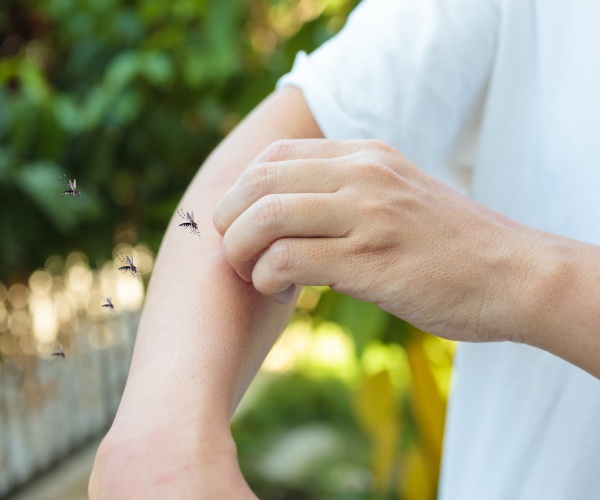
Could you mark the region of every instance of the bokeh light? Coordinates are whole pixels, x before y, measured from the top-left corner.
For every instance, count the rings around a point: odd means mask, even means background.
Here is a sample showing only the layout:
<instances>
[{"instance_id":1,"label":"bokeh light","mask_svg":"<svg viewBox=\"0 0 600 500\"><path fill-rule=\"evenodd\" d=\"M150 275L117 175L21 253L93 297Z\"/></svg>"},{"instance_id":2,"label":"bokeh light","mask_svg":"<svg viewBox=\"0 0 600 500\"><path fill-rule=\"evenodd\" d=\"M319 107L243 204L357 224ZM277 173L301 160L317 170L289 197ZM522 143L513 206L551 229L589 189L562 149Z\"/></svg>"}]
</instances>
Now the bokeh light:
<instances>
[{"instance_id":1,"label":"bokeh light","mask_svg":"<svg viewBox=\"0 0 600 500\"><path fill-rule=\"evenodd\" d=\"M32 356L38 354L46 359L52 359L53 345L65 342L67 338L88 323L90 345L96 349L103 349L115 342L123 342L124 333L119 325L95 327L96 322L104 322L118 317L121 312L138 312L141 308L145 295L143 278L138 279L117 269L122 263L116 258L101 265L99 270L91 269L87 257L82 252L72 252L65 258L55 255L46 260L44 269L38 269L29 276L27 283L15 283L8 288L0 282L0 353L6 358L20 353ZM141 276L150 275L154 262L154 255L147 245L140 244L135 247L124 245L117 245L112 253L122 252L132 256ZM102 307L102 297L110 297L115 307L115 312ZM114 336L110 328L117 328Z\"/></svg>"},{"instance_id":2,"label":"bokeh light","mask_svg":"<svg viewBox=\"0 0 600 500\"><path fill-rule=\"evenodd\" d=\"M11 286L8 291L8 300L11 305L16 309L25 308L27 305L29 296L29 292L27 286L21 283L18 283Z\"/></svg>"},{"instance_id":3,"label":"bokeh light","mask_svg":"<svg viewBox=\"0 0 600 500\"><path fill-rule=\"evenodd\" d=\"M30 309L32 320L33 333L37 341L43 343L48 343L53 341L57 337L59 326L58 317L54 303L52 299L49 295L33 293L30 305Z\"/></svg>"}]
</instances>

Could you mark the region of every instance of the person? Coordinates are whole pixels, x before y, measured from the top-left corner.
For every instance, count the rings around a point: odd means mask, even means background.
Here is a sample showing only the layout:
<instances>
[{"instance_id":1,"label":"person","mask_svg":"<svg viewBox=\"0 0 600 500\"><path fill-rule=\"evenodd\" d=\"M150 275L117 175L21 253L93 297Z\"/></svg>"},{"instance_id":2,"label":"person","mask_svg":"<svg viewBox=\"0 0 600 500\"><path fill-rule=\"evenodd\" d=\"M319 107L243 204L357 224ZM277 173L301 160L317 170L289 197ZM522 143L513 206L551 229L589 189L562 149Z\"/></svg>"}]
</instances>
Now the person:
<instances>
[{"instance_id":1,"label":"person","mask_svg":"<svg viewBox=\"0 0 600 500\"><path fill-rule=\"evenodd\" d=\"M183 197L182 206L193 207L203 237L192 246L172 220L161 248L149 288L127 386L115 422L100 446L90 483L91 499L255 498L240 472L228 421L250 381L291 314L299 285L325 285L365 301L369 301L433 334L460 341L447 423L439 498L444 499L600 499L596 465L600 460L600 334L600 220L598 148L600 144L600 63L598 59L600 3L590 0L536 2L531 0L363 0L340 33L309 56L300 52L291 72L280 80L277 90L248 115L207 160Z\"/></svg>"}]
</instances>

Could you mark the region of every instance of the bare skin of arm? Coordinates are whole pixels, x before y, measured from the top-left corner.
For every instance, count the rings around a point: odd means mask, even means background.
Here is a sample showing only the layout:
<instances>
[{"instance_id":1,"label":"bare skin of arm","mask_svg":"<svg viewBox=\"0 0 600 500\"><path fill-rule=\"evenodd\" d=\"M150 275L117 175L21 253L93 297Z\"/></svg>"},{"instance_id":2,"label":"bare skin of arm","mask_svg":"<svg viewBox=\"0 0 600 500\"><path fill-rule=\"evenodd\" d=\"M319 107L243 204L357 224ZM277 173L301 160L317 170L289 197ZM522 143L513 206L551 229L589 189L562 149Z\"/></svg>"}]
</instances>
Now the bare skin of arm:
<instances>
[{"instance_id":1,"label":"bare skin of arm","mask_svg":"<svg viewBox=\"0 0 600 500\"><path fill-rule=\"evenodd\" d=\"M282 305L263 296L251 285L241 280L222 255L222 238L213 226L213 212L218 201L250 163L270 144L280 139L322 136L299 90L289 87L275 92L253 111L222 143L206 161L185 194L180 205L185 211L193 211L201 233L201 239L178 227L181 221L176 214L170 224L158 255L145 303L126 389L114 423L99 449L89 487L90 498L115 500L137 498L171 499L220 498L254 498L238 468L235 446L229 430L230 417L251 380L289 318L294 304Z\"/></svg>"},{"instance_id":2,"label":"bare skin of arm","mask_svg":"<svg viewBox=\"0 0 600 500\"><path fill-rule=\"evenodd\" d=\"M293 140L322 136L300 92L288 87L270 97L238 127L207 161L181 202L185 210L194 211L202 234L200 241L176 227L179 220L172 221L159 255L146 302L127 388L116 421L100 449L90 486L91 498L254 498L239 471L228 421L242 394L289 317L296 285L329 285L341 292L372 303L428 332L454 340L521 342L548 350L600 378L600 338L597 327L600 317L600 248L521 225L457 193L421 170L395 149L378 141ZM275 147L264 147L284 137Z\"/></svg>"}]
</instances>

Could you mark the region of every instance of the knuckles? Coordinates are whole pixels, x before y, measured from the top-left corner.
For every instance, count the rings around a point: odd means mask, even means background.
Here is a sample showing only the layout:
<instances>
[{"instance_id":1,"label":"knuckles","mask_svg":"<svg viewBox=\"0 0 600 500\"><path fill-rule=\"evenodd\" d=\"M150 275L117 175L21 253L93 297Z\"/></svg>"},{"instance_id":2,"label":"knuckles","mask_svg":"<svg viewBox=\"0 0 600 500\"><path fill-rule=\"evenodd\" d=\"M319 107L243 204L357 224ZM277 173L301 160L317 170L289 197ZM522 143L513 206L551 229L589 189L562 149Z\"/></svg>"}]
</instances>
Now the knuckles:
<instances>
[{"instance_id":1,"label":"knuckles","mask_svg":"<svg viewBox=\"0 0 600 500\"><path fill-rule=\"evenodd\" d=\"M277 273L288 271L293 268L296 263L297 257L296 253L292 248L289 241L281 238L273 243L266 254L268 261L268 266L270 271Z\"/></svg>"},{"instance_id":2,"label":"knuckles","mask_svg":"<svg viewBox=\"0 0 600 500\"><path fill-rule=\"evenodd\" d=\"M351 170L356 178L367 185L370 184L380 184L391 187L397 184L402 178L391 168L384 162L374 159L370 156L366 156L353 163Z\"/></svg>"},{"instance_id":3,"label":"knuckles","mask_svg":"<svg viewBox=\"0 0 600 500\"><path fill-rule=\"evenodd\" d=\"M284 218L284 208L280 196L272 194L263 197L255 203L253 210L253 222L262 229L276 229L282 226Z\"/></svg>"},{"instance_id":4,"label":"knuckles","mask_svg":"<svg viewBox=\"0 0 600 500\"><path fill-rule=\"evenodd\" d=\"M246 195L248 199L258 199L263 195L270 192L275 188L277 181L277 169L275 165L267 163L258 163L247 169L242 175L242 183L244 187Z\"/></svg>"},{"instance_id":5,"label":"knuckles","mask_svg":"<svg viewBox=\"0 0 600 500\"><path fill-rule=\"evenodd\" d=\"M369 150L380 151L389 151L394 149L386 143L378 139L365 139L362 143L364 148Z\"/></svg>"},{"instance_id":6,"label":"knuckles","mask_svg":"<svg viewBox=\"0 0 600 500\"><path fill-rule=\"evenodd\" d=\"M258 158L258 162L273 162L280 161L286 159L289 155L293 147L293 140L282 139L274 142L265 148Z\"/></svg>"}]
</instances>

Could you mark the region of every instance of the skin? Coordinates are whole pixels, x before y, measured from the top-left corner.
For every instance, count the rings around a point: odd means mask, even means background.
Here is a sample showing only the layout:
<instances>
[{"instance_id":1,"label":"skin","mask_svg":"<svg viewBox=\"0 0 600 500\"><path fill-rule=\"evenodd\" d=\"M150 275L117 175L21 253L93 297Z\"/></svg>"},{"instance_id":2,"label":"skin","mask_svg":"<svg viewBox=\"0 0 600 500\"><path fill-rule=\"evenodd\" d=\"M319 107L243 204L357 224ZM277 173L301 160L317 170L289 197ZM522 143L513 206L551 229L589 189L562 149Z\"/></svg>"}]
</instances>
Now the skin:
<instances>
[{"instance_id":1,"label":"skin","mask_svg":"<svg viewBox=\"0 0 600 500\"><path fill-rule=\"evenodd\" d=\"M281 305L265 297L238 277L224 257L221 237L211 222L216 204L248 165L272 142L285 138L321 137L321 133L299 90L286 87L267 98L228 136L206 161L184 195L180 206L193 213L201 234L201 239L179 227L181 218L175 213L169 225L155 264L139 326L134 354L126 387L116 418L99 448L89 484L89 495L92 500L157 499L255 498L240 472L234 443L229 428L230 418L245 390L293 311L293 304Z\"/></svg>"},{"instance_id":2,"label":"skin","mask_svg":"<svg viewBox=\"0 0 600 500\"><path fill-rule=\"evenodd\" d=\"M299 90L284 87L261 104L210 156L184 196L181 206L193 208L203 237L198 240L178 228L178 216L171 222L157 260L141 320L132 367L117 418L99 450L90 483L91 499L152 498L255 498L240 473L229 425L231 414L290 315L299 285L327 285L358 299L371 302L429 332L454 340L520 342L543 348L600 377L600 338L595 331L600 315L600 248L523 226L464 197L426 174L396 150L378 141L299 140L322 136Z\"/></svg>"},{"instance_id":3,"label":"skin","mask_svg":"<svg viewBox=\"0 0 600 500\"><path fill-rule=\"evenodd\" d=\"M509 341L524 343L550 351L600 377L600 337L597 332L600 315L600 247L540 231L511 220L458 193L421 170L397 150L377 140L334 141L310 140L281 141L269 147L243 174L217 205L213 222L223 237L224 254L239 276L267 296L282 303L291 301L296 285L328 285L340 292L370 302L428 332L452 340L476 342Z\"/></svg>"}]
</instances>

